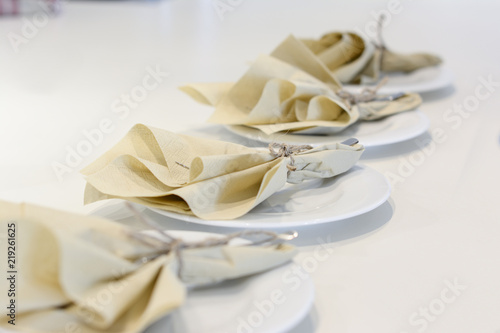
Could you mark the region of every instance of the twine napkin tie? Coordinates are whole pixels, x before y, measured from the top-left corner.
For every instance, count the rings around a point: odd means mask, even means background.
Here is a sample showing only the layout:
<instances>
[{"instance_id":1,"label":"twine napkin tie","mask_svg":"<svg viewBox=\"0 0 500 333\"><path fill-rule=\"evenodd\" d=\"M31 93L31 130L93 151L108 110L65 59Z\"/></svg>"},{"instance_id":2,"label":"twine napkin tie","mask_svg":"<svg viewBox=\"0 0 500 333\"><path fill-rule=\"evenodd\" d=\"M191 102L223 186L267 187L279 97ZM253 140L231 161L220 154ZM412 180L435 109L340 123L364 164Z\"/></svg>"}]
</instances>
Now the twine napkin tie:
<instances>
[{"instance_id":1,"label":"twine napkin tie","mask_svg":"<svg viewBox=\"0 0 500 333\"><path fill-rule=\"evenodd\" d=\"M278 158L282 157L286 158L290 157L290 162L287 166L288 170L288 176L291 171L296 171L296 167L294 165L295 161L293 155L312 149L314 148L309 145L288 145L284 143L270 143L268 147L272 156Z\"/></svg>"},{"instance_id":2,"label":"twine napkin tie","mask_svg":"<svg viewBox=\"0 0 500 333\"><path fill-rule=\"evenodd\" d=\"M358 94L352 93L342 89L335 93L344 100L350 109L354 105L361 103L366 103L374 100L377 96L377 92L381 87L387 83L388 79L389 78L385 77L373 88L366 87Z\"/></svg>"},{"instance_id":3,"label":"twine napkin tie","mask_svg":"<svg viewBox=\"0 0 500 333\"><path fill-rule=\"evenodd\" d=\"M377 40L372 42L380 53L379 60L379 68L383 67L384 54L385 55L387 48L383 38L382 29L383 31L383 24L385 20L385 16L384 14L380 14L377 24L377 33L376 31Z\"/></svg>"},{"instance_id":4,"label":"twine napkin tie","mask_svg":"<svg viewBox=\"0 0 500 333\"><path fill-rule=\"evenodd\" d=\"M184 266L183 251L190 249L206 249L223 246L227 246L233 240L239 238L257 236L261 239L249 242L244 246L279 246L286 241L292 240L298 236L298 233L294 231L288 233L280 234L267 230L245 230L229 234L219 237L209 237L199 241L189 242L173 236L151 220L146 218L135 209L130 203L126 203L127 207L142 224L155 230L162 238L157 237L141 232L134 231L129 233L132 238L148 246L157 249L152 253L138 259L136 262L143 264L147 263L163 255L167 255L170 253L174 253L177 260L177 276L182 282L183 278L183 270Z\"/></svg>"}]
</instances>

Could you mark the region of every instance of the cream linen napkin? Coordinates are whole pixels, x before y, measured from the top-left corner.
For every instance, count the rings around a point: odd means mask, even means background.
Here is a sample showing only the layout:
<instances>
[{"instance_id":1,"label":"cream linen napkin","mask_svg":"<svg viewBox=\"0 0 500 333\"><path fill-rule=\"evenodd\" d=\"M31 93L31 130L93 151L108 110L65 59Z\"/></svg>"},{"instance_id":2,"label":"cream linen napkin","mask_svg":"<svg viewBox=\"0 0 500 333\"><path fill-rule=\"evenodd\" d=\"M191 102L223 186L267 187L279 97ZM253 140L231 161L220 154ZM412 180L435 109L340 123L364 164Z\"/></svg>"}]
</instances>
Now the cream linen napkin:
<instances>
[{"instance_id":1,"label":"cream linen napkin","mask_svg":"<svg viewBox=\"0 0 500 333\"><path fill-rule=\"evenodd\" d=\"M126 333L139 332L153 322L181 305L186 299L186 289L183 283L185 277L191 283L216 281L220 279L235 278L263 271L287 262L296 254L295 247L285 244L262 246L219 246L211 248L182 250L182 282L177 276L177 261L173 254L163 254L145 263L139 260L150 254L157 253L158 249L131 236L134 231L127 227L101 218L77 215L26 204L0 203L0 224L6 232L8 223L16 222L16 268L17 272L16 291L16 311L15 326L8 323L9 317L4 314L0 320L0 327L22 332L69 332L90 333L107 332ZM2 293L2 305L8 304L7 293Z\"/></svg>"},{"instance_id":2,"label":"cream linen napkin","mask_svg":"<svg viewBox=\"0 0 500 333\"><path fill-rule=\"evenodd\" d=\"M298 183L308 179L333 177L350 169L357 161L364 150L362 145L349 146L340 144L331 144L312 149L304 148L290 156L262 148L251 148L231 143L192 137L173 133L139 124L133 127L125 137L114 147L82 171L88 183L85 192L85 203L111 198L121 198L148 206L186 214L192 214L204 219L232 219L242 216L283 187L287 183Z\"/></svg>"},{"instance_id":3,"label":"cream linen napkin","mask_svg":"<svg viewBox=\"0 0 500 333\"><path fill-rule=\"evenodd\" d=\"M411 72L417 69L441 64L441 59L434 55L424 53L406 54L401 54L390 51L383 45L376 46L371 42L353 32L334 32L325 35L318 40L306 39L301 40L289 35L271 54L272 56L295 65L307 62L317 64L323 64L341 83L372 83L380 78L380 72ZM311 52L303 52L304 46Z\"/></svg>"},{"instance_id":4,"label":"cream linen napkin","mask_svg":"<svg viewBox=\"0 0 500 333\"><path fill-rule=\"evenodd\" d=\"M422 103L419 94L407 94L393 101L373 101L357 103L351 107L337 93L342 90L341 86L321 63L312 61L303 61L302 55L308 54L313 55L304 44L291 37L290 42L296 45L297 51L284 55L285 62L269 56L262 56L257 59L239 81L232 85L227 83L215 84L192 84L180 88L194 99L205 104L214 105L216 109L209 121L222 124L244 125L256 128L267 134L283 131L294 131L306 133L312 131L316 134L329 134L339 132L359 120L374 120L396 113L414 109Z\"/></svg>"}]
</instances>

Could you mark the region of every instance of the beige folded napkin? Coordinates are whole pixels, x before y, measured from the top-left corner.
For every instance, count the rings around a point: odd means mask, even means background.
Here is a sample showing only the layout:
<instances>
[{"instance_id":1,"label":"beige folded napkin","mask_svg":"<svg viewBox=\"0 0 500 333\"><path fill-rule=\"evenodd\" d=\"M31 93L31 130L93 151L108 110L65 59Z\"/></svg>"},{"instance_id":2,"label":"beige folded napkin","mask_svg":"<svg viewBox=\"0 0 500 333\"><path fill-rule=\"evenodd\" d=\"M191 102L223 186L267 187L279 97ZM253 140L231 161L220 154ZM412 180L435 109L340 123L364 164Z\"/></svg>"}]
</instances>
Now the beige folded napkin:
<instances>
[{"instance_id":1,"label":"beige folded napkin","mask_svg":"<svg viewBox=\"0 0 500 333\"><path fill-rule=\"evenodd\" d=\"M314 148L310 147L283 146L270 149L262 148L250 148L236 144L181 135L139 124L133 127L119 143L94 162L82 170L88 183L85 192L85 203L111 198L121 198L148 206L175 212L194 215L204 219L234 219L243 215L279 190L287 183L298 183L308 179L333 177L346 171L355 164L364 150L362 145L349 146L341 144L331 144Z\"/></svg>"},{"instance_id":2,"label":"beige folded napkin","mask_svg":"<svg viewBox=\"0 0 500 333\"><path fill-rule=\"evenodd\" d=\"M192 84L179 88L201 103L212 105L217 108L209 121L222 124L244 125L259 129L267 134L286 131L306 133L313 130L315 134L329 134L339 132L359 120L374 120L396 113L415 109L422 103L419 94L407 94L393 101L381 101L373 100L361 101L352 105L338 94L343 91L341 86L321 63L312 61L302 61L301 55L309 53L313 55L304 45L293 38L289 40L297 45L297 52L288 53L285 58L286 62L270 56L262 56L257 59L239 81L232 85L227 83L215 84ZM373 94L374 98L383 97Z\"/></svg>"},{"instance_id":3,"label":"beige folded napkin","mask_svg":"<svg viewBox=\"0 0 500 333\"><path fill-rule=\"evenodd\" d=\"M323 64L341 83L358 83L367 84L379 80L382 72L411 72L417 69L438 65L443 61L437 56L425 53L403 54L397 53L387 49L384 45L376 45L353 32L333 32L325 35L318 40L306 39L299 40L293 36L288 36L270 55L296 66L300 63Z\"/></svg>"},{"instance_id":4,"label":"beige folded napkin","mask_svg":"<svg viewBox=\"0 0 500 333\"><path fill-rule=\"evenodd\" d=\"M217 281L221 279L234 278L260 272L282 264L290 260L296 253L295 247L285 244L258 246L238 246L222 245L209 248L183 249L180 255L182 259L182 280L178 277L179 259L172 251L165 254L139 237L146 237L127 227L102 218L82 216L26 204L0 203L0 224L5 231L15 222L16 244L16 265L15 326L7 322L13 319L3 314L0 320L0 327L19 332L69 332L90 333L107 332L126 333L139 332L156 320L183 304L186 294L185 280L191 283ZM10 304L11 295L7 300L8 282L2 277L2 305ZM158 254L147 262L143 259L152 254ZM2 230L2 237L6 237Z\"/></svg>"}]
</instances>

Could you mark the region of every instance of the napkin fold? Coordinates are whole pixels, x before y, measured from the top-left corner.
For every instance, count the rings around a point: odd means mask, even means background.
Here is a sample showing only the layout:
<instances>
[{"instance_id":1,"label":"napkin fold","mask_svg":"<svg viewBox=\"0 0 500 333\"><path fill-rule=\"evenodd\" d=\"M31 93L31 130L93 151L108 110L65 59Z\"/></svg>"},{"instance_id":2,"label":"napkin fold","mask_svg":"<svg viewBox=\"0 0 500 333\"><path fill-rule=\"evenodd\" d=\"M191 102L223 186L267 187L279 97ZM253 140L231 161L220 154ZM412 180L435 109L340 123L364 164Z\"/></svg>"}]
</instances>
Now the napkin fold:
<instances>
[{"instance_id":1,"label":"napkin fold","mask_svg":"<svg viewBox=\"0 0 500 333\"><path fill-rule=\"evenodd\" d=\"M73 332L90 333L107 332L126 333L139 332L156 320L183 304L186 297L185 283L203 283L244 276L264 271L289 261L296 253L295 247L285 244L262 246L222 246L182 250L183 272L181 281L177 276L178 261L173 253L163 254L143 264L141 259L159 250L131 236L135 231L125 226L102 218L77 215L27 204L0 203L0 224L6 230L8 224L15 223L17 241L16 246L16 312L15 325L7 323L10 317L3 315L0 321L0 327L22 332ZM6 292L2 297L2 304L8 304Z\"/></svg>"},{"instance_id":2,"label":"napkin fold","mask_svg":"<svg viewBox=\"0 0 500 333\"><path fill-rule=\"evenodd\" d=\"M350 169L357 161L364 150L363 146L359 144L349 146L337 143L316 147L299 147L294 153L288 153L297 147L283 145L280 149L250 148L236 144L187 136L139 124L134 126L118 144L83 170L87 183L84 199L86 204L100 200L111 198L121 198L152 207L179 213L194 215L204 219L221 220L234 219L243 215L279 190L287 183L299 183L307 179L333 177Z\"/></svg>"},{"instance_id":3,"label":"napkin fold","mask_svg":"<svg viewBox=\"0 0 500 333\"><path fill-rule=\"evenodd\" d=\"M292 64L303 63L323 64L341 83L355 83L368 84L379 80L382 72L388 73L393 72L411 72L418 69L438 65L443 61L437 56L425 53L402 54L391 51L383 45L375 45L360 35L353 32L334 32L323 35L320 39L298 39L291 35L281 43L271 54L272 56ZM305 47L310 52L304 52Z\"/></svg>"},{"instance_id":4,"label":"napkin fold","mask_svg":"<svg viewBox=\"0 0 500 333\"><path fill-rule=\"evenodd\" d=\"M283 60L269 56L262 56L257 59L239 81L232 85L227 83L191 84L179 88L198 102L215 106L215 111L209 120L215 123L231 125L244 125L258 129L267 134L286 131L291 132L322 134L338 133L359 120L374 120L397 113L414 109L422 103L419 94L406 93L398 99L381 101L375 100L350 105L337 94L344 89L321 62L310 60L304 55L315 56L305 45L291 36L287 41L295 47L294 51L281 53Z\"/></svg>"}]
</instances>

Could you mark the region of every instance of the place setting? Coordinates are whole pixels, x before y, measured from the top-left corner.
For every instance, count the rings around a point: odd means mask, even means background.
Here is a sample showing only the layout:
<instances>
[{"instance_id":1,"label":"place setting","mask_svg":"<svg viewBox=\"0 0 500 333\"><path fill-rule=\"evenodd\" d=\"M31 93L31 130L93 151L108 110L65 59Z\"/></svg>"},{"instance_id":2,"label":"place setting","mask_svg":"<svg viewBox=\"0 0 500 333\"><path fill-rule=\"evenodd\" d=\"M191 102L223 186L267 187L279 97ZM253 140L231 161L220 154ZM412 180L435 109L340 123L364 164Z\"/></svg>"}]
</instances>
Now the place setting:
<instances>
[{"instance_id":1,"label":"place setting","mask_svg":"<svg viewBox=\"0 0 500 333\"><path fill-rule=\"evenodd\" d=\"M428 53L402 54L389 51L382 39L383 18L378 23L378 41L370 41L358 34L350 32L335 32L327 34L317 40L296 38L293 34L287 38L268 55L257 58L239 80L233 83L190 83L179 88L200 104L216 107L208 122L222 125L231 132L243 138L263 143L282 142L293 144L318 145L343 141L354 136L367 148L391 144L409 140L425 133L429 127L429 119L420 109L422 101L418 93L441 89L452 85L452 76L447 74L437 74L448 79L431 79L431 72L447 73L439 57Z\"/></svg>"},{"instance_id":2,"label":"place setting","mask_svg":"<svg viewBox=\"0 0 500 333\"><path fill-rule=\"evenodd\" d=\"M173 133L137 124L117 145L82 171L86 178L85 202L90 203L105 199L119 198L143 205L163 215L188 222L219 226L253 228L273 228L292 227L336 221L364 213L377 207L388 199L391 187L383 176L369 167L356 164L365 149L355 138L341 143L314 148L310 146L272 145L268 148L250 148L232 143L203 139ZM136 149L141 146L149 149Z\"/></svg>"},{"instance_id":3,"label":"place setting","mask_svg":"<svg viewBox=\"0 0 500 333\"><path fill-rule=\"evenodd\" d=\"M0 201L0 219L9 221L13 228L23 232L23 250L17 254L17 260L23 263L23 274L17 276L17 283L27 290L17 297L16 328L26 332L59 332L69 328L83 332L139 332L156 323L145 332L165 331L165 325L173 332L197 332L201 327L206 332L229 332L241 325L253 325L254 312L259 314L251 301L256 294L267 297L262 303L287 299L286 305L277 308L273 321L267 322L262 328L284 331L298 322L306 315L312 304L314 288L305 271L298 282L292 259L297 253L297 248L287 243L297 237L297 232L277 233L270 231L244 231L225 235L183 231L165 231L139 213L132 205L126 205L135 217L151 230L139 231L113 221L94 216L84 216L27 204L16 204ZM226 302L232 313L244 316L241 322L213 321L207 326L208 315L214 313L213 302ZM292 320L283 322L279 319L291 315L296 317Z\"/></svg>"}]
</instances>

